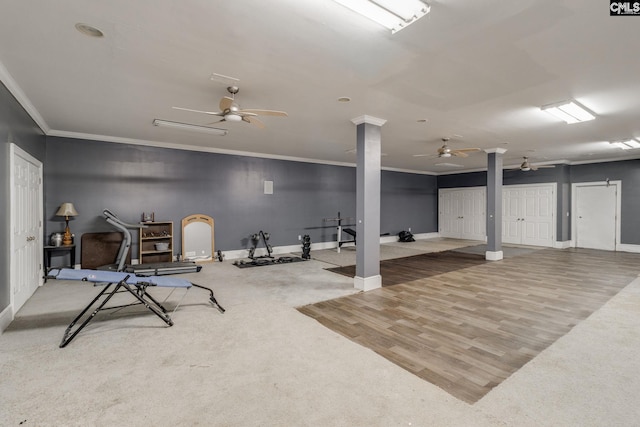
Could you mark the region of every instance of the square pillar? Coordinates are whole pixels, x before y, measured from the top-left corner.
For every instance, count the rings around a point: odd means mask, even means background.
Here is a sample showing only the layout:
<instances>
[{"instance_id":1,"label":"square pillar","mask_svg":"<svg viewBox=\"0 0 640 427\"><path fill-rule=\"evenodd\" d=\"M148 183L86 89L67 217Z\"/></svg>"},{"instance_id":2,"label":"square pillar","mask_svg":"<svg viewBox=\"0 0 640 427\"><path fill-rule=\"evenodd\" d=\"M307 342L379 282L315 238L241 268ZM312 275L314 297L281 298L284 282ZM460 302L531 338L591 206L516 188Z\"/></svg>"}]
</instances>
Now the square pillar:
<instances>
[{"instance_id":1,"label":"square pillar","mask_svg":"<svg viewBox=\"0 0 640 427\"><path fill-rule=\"evenodd\" d=\"M503 173L503 155L507 149L497 148L484 150L488 155L487 178L487 209L486 220L487 242L487 249L485 255L485 259L494 261L503 259L502 242L502 195Z\"/></svg>"},{"instance_id":2,"label":"square pillar","mask_svg":"<svg viewBox=\"0 0 640 427\"><path fill-rule=\"evenodd\" d=\"M381 126L387 121L382 119L364 115L351 121L357 126L357 143L356 147L357 161L356 244L356 275L354 279L354 287L365 291L382 287L382 279L380 273L380 212L381 170Z\"/></svg>"}]
</instances>

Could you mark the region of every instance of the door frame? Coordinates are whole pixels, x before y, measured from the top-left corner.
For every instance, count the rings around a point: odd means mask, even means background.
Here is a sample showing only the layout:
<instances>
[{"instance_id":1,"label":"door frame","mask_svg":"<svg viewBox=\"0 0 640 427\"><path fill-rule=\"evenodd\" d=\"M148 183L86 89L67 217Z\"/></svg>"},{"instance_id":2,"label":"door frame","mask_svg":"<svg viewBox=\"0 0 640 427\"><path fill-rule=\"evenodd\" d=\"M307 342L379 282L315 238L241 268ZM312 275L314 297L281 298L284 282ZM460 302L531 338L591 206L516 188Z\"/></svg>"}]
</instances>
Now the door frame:
<instances>
[{"instance_id":1,"label":"door frame","mask_svg":"<svg viewBox=\"0 0 640 427\"><path fill-rule=\"evenodd\" d=\"M600 181L590 182L574 183L572 184L571 203L572 207L571 222L571 247L577 247L577 225L575 219L577 212L576 213L577 205L577 188L580 187L608 186L612 185L616 185L616 204L615 227L615 235L614 252L619 250L621 234L621 209L622 187L622 180L609 180L607 181Z\"/></svg>"},{"instance_id":2,"label":"door frame","mask_svg":"<svg viewBox=\"0 0 640 427\"><path fill-rule=\"evenodd\" d=\"M10 206L14 206L16 196L14 175L16 166L14 161L17 155L32 163L38 167L39 173L38 199L39 203L38 210L38 216L40 235L38 240L41 246L37 250L40 268L42 271L43 261L43 222L44 218L43 173L43 163L18 146L14 143L9 143L9 180ZM16 214L12 207L10 209L9 257L10 273L10 295L11 321L15 318L16 311L15 308L15 299L14 295L15 291L14 283L16 283L15 276L16 272L14 267L15 263L14 250L14 229L16 222ZM44 285L44 279L41 274L38 281L38 286Z\"/></svg>"}]
</instances>

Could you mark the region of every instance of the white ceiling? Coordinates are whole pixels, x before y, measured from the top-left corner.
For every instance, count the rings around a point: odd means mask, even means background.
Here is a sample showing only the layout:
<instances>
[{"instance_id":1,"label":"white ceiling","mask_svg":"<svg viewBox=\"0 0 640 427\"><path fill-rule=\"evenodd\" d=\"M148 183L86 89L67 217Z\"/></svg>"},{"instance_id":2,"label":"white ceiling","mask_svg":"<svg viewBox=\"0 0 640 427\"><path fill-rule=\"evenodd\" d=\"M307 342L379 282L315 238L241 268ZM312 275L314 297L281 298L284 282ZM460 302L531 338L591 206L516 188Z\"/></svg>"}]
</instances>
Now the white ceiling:
<instances>
[{"instance_id":1,"label":"white ceiling","mask_svg":"<svg viewBox=\"0 0 640 427\"><path fill-rule=\"evenodd\" d=\"M610 17L606 2L578 0L431 0L431 14L395 34L330 0L249 0L227 1L199 0L3 0L0 16L0 77L47 134L223 152L246 152L269 157L295 158L330 163L355 163L355 126L350 120L364 114L388 120L382 129L383 168L438 173L483 169L486 165L486 153L473 153L467 159L412 157L416 154L435 153L443 137L452 137L451 147L505 148L505 166L519 165L522 156L529 156L533 163L575 163L640 157L640 150L622 151L607 142L640 136L640 55L636 54L640 33L640 16ZM212 123L210 116L175 110L172 105L216 112L227 85L210 79L212 73L235 77L241 90L235 98L242 107L286 110L290 117L264 117L266 130L244 123L222 123L217 126L229 129L227 137L154 127L153 118L200 124ZM597 120L570 125L560 122L540 110L539 106L574 98L597 114ZM106 33L102 39L86 37L73 27L80 22L92 25ZM348 104L336 101L342 95L353 99ZM440 166L436 163L454 163L461 167Z\"/></svg>"}]
</instances>

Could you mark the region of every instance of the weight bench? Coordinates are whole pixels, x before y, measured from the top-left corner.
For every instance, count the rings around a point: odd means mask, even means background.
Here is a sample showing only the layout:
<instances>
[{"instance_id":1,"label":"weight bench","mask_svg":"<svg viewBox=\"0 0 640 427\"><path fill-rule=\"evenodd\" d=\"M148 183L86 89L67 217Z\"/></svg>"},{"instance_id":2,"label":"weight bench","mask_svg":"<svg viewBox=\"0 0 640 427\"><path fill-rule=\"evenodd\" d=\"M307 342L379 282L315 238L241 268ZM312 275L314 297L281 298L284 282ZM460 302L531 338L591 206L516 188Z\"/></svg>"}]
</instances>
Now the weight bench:
<instances>
[{"instance_id":1,"label":"weight bench","mask_svg":"<svg viewBox=\"0 0 640 427\"><path fill-rule=\"evenodd\" d=\"M210 295L209 300L222 314L225 310L217 302L211 289L201 286L180 278L151 276L140 277L130 273L83 269L63 269L51 269L47 275L48 279L69 280L78 280L91 282L98 286L104 286L97 296L86 306L70 324L65 331L60 348L66 347L75 337L100 311L116 309L137 305L143 305L165 322L168 326L172 326L173 322L166 310L161 304L148 293L148 288L153 287L176 288L183 288L188 291L192 286L208 291ZM104 307L116 293L128 293L134 297L134 303ZM80 325L76 325L84 316L84 319ZM92 313L87 314L94 306Z\"/></svg>"}]
</instances>

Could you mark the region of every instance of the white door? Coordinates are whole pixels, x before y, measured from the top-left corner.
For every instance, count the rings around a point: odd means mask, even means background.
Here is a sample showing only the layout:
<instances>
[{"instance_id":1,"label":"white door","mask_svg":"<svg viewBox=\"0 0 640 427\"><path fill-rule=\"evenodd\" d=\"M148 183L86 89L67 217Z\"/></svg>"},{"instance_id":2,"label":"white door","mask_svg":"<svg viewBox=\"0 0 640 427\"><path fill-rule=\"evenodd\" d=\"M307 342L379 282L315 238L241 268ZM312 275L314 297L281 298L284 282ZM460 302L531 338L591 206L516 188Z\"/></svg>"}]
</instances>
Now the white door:
<instances>
[{"instance_id":1,"label":"white door","mask_svg":"<svg viewBox=\"0 0 640 427\"><path fill-rule=\"evenodd\" d=\"M554 209L555 201L553 185L524 188L522 194L523 203L522 237L522 244L526 245L543 246L552 247L554 234L555 220Z\"/></svg>"},{"instance_id":2,"label":"white door","mask_svg":"<svg viewBox=\"0 0 640 427\"><path fill-rule=\"evenodd\" d=\"M465 190L460 192L462 206L461 217L462 226L461 227L461 238L471 240L484 240L486 237L486 193L484 188L475 188L477 189Z\"/></svg>"},{"instance_id":3,"label":"white door","mask_svg":"<svg viewBox=\"0 0 640 427\"><path fill-rule=\"evenodd\" d=\"M486 193L484 187L473 187L475 188L451 189L442 189L439 193L439 232L442 237L475 240L482 240L486 239Z\"/></svg>"},{"instance_id":4,"label":"white door","mask_svg":"<svg viewBox=\"0 0 640 427\"><path fill-rule=\"evenodd\" d=\"M520 189L503 187L503 197L502 228L502 242L504 243L521 244L521 210L522 212Z\"/></svg>"},{"instance_id":5,"label":"white door","mask_svg":"<svg viewBox=\"0 0 640 427\"><path fill-rule=\"evenodd\" d=\"M11 143L10 150L11 235L11 269L10 273L11 289L11 303L14 315L43 282L42 254L43 250L42 237L42 163Z\"/></svg>"},{"instance_id":6,"label":"white door","mask_svg":"<svg viewBox=\"0 0 640 427\"><path fill-rule=\"evenodd\" d=\"M576 206L574 210L575 214L575 237L576 247L615 251L616 241L617 185L611 185L595 185L577 186L575 190Z\"/></svg>"},{"instance_id":7,"label":"white door","mask_svg":"<svg viewBox=\"0 0 640 427\"><path fill-rule=\"evenodd\" d=\"M508 186L503 187L502 234L504 243L552 247L554 238L555 216L554 210L555 202L555 184L550 184L540 185Z\"/></svg>"}]
</instances>

